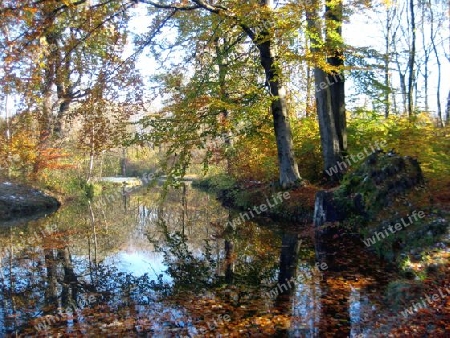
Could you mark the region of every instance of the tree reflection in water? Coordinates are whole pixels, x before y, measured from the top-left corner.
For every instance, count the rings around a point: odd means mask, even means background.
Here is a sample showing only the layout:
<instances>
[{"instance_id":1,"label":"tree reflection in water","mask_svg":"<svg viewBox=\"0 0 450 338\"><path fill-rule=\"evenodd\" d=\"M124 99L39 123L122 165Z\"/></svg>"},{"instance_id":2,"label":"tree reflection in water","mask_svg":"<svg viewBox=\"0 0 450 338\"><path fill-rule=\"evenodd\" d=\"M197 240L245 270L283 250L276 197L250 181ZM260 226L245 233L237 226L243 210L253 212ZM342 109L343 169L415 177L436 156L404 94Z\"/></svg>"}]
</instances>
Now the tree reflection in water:
<instances>
[{"instance_id":1,"label":"tree reflection in water","mask_svg":"<svg viewBox=\"0 0 450 338\"><path fill-rule=\"evenodd\" d=\"M139 192L99 208L95 204L67 206L48 218L5 229L0 235L1 246L13 248L1 259L0 336L26 334L35 335L40 322L48 324L43 334L65 334L99 336L113 334L132 337L137 334L157 336L195 335L201 333L243 335L313 337L336 329L348 333L353 330L355 311L351 317L349 308L364 298L370 304L361 287L353 285L352 297L335 283L341 272L327 271L325 278L310 273L315 263L314 247L307 238L300 238L297 232L283 232L274 224L261 226L254 222L247 222L236 229L223 227L234 215L220 206L213 197L193 190L187 184L180 189L169 191L163 203L158 202L162 192L156 188ZM277 284L298 278L301 274L310 275L272 299L268 294ZM56 231L23 244L37 229L44 229L51 225L55 226ZM338 318L339 323L324 324L331 317ZM230 321L223 321L225 315L230 315ZM330 292L340 294L330 299ZM45 317L56 319L47 323Z\"/></svg>"}]
</instances>

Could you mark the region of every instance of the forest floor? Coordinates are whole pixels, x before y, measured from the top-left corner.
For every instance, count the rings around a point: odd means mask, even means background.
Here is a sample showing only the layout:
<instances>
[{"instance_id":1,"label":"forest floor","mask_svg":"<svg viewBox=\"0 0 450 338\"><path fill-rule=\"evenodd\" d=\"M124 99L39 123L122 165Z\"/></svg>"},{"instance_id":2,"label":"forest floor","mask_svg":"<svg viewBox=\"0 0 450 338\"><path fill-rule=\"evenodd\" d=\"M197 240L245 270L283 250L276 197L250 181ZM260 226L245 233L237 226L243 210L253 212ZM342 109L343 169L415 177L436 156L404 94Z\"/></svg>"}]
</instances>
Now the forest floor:
<instances>
[{"instance_id":1,"label":"forest floor","mask_svg":"<svg viewBox=\"0 0 450 338\"><path fill-rule=\"evenodd\" d=\"M450 327L450 238L449 227L440 240L425 248L416 248L418 259L412 259L408 266L414 270L415 278L397 284L398 288L394 288L389 296L396 297L395 301L388 299L391 303L397 303L393 310L385 313L380 313L374 324L377 336L382 337L449 337ZM434 208L444 215L447 225L450 223L450 183L445 183L429 181L428 187ZM424 276L419 280L417 276Z\"/></svg>"}]
</instances>

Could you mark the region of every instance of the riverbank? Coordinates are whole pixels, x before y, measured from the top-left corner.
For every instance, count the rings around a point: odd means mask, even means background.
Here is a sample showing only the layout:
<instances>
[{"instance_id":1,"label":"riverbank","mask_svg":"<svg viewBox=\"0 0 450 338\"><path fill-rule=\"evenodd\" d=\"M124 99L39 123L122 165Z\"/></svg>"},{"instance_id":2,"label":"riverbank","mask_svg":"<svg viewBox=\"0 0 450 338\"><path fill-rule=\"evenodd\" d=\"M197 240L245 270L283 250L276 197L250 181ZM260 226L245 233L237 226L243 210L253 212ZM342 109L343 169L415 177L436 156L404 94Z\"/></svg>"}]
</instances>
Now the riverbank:
<instances>
[{"instance_id":1,"label":"riverbank","mask_svg":"<svg viewBox=\"0 0 450 338\"><path fill-rule=\"evenodd\" d=\"M51 213L57 210L61 203L54 197L46 193L29 186L8 181L0 182L0 218L1 224L15 220L31 217L31 218Z\"/></svg>"},{"instance_id":2,"label":"riverbank","mask_svg":"<svg viewBox=\"0 0 450 338\"><path fill-rule=\"evenodd\" d=\"M392 337L421 335L442 336L443 332L449 332L450 312L450 297L442 298L423 307L415 306L429 295L434 296L436 289L450 286L450 234L449 230L450 212L449 183L431 181L423 177L419 164L414 158L391 154L375 154L362 163L360 167L346 175L339 186L325 187L306 185L289 190L290 198L267 211L263 216L287 222L301 233L309 233L313 242L318 240L317 231L313 223L316 193L324 190L331 198L324 206L328 213L332 208L334 213L322 226L326 231L326 237L322 238L327 249L332 251L333 263L329 267L339 269L342 255L348 248L341 244L349 234L356 239L355 244L361 252L385 264L385 268L396 272L394 278L388 282L383 295L385 311L380 311L378 317L372 319L374 326L368 335L386 338L391 331ZM237 184L223 178L209 178L193 185L214 192L223 205L244 211L262 203L267 197L277 193L275 185L252 182ZM408 317L403 316L406 310Z\"/></svg>"},{"instance_id":3,"label":"riverbank","mask_svg":"<svg viewBox=\"0 0 450 338\"><path fill-rule=\"evenodd\" d=\"M225 182L226 179L223 175L218 177L209 178L198 180L194 180L192 184L194 188L214 194L221 203L225 206L242 212L246 212L265 203L275 195L284 192L279 190L272 184L265 184L254 181L239 185L231 181ZM289 197L274 206L258 212L258 217L267 217L274 220L292 222L305 225L311 223L314 210L314 201L315 195L320 188L313 185L307 185L288 190ZM224 182L220 182L223 178Z\"/></svg>"}]
</instances>

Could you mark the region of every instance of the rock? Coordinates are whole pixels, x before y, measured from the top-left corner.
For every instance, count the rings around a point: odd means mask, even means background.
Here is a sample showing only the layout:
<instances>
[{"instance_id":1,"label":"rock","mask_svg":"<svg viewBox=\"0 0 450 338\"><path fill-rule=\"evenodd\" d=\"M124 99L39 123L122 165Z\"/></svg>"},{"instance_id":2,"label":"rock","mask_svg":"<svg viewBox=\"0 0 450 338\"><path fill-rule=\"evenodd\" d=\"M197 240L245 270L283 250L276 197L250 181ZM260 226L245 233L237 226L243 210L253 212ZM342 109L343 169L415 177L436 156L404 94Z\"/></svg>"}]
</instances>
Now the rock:
<instances>
[{"instance_id":1,"label":"rock","mask_svg":"<svg viewBox=\"0 0 450 338\"><path fill-rule=\"evenodd\" d=\"M316 253L317 257L328 257L335 249L329 245L346 233L360 239L366 229L366 237L370 236L376 231L382 232L384 228L392 225L392 220L388 218L389 213L395 212L394 203L404 203L408 202L406 198L408 192L423 183L423 175L418 161L408 156L404 157L392 152L388 154L378 152L372 154L354 171L345 175L340 186L336 189L331 191L318 191L315 198L314 222L315 232ZM380 253L386 257L396 260L401 253L402 246L392 235L384 244L389 247ZM372 221L379 224L379 228L367 228ZM433 229L426 229L426 231L437 232L439 227ZM398 215L392 215L394 220L398 219ZM379 215L381 211L383 216L380 222Z\"/></svg>"},{"instance_id":2,"label":"rock","mask_svg":"<svg viewBox=\"0 0 450 338\"><path fill-rule=\"evenodd\" d=\"M325 191L320 191L316 193L315 201L315 205L313 219L314 225L316 229L321 228L325 223L330 222L336 222L341 221L346 217L339 208L334 198L333 192ZM325 230L320 231L323 233Z\"/></svg>"},{"instance_id":3,"label":"rock","mask_svg":"<svg viewBox=\"0 0 450 338\"><path fill-rule=\"evenodd\" d=\"M393 153L389 154L379 153L373 153L361 165L358 169L344 177L342 184L333 194L333 198L341 211L346 215L357 215L362 217L367 220L371 219L381 210L391 205L400 196L404 195L412 189L423 184L424 180L420 166L417 160L408 156L403 156Z\"/></svg>"},{"instance_id":4,"label":"rock","mask_svg":"<svg viewBox=\"0 0 450 338\"><path fill-rule=\"evenodd\" d=\"M60 203L57 199L29 186L22 185L9 182L0 183L0 221L8 221L17 218L26 217L45 212L50 213L56 210L60 205Z\"/></svg>"}]
</instances>

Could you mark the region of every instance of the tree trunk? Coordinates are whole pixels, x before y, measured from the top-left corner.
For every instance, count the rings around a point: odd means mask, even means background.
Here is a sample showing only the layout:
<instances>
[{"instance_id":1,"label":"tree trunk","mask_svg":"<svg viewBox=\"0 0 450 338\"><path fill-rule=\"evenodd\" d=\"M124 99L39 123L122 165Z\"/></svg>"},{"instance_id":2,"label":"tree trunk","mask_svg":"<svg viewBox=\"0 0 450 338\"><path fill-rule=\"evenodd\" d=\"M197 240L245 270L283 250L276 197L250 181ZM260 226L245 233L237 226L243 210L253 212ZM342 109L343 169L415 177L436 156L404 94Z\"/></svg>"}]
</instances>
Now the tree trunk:
<instances>
[{"instance_id":1,"label":"tree trunk","mask_svg":"<svg viewBox=\"0 0 450 338\"><path fill-rule=\"evenodd\" d=\"M271 109L273 120L278 153L279 173L279 183L283 188L287 188L293 186L301 179L294 156L293 149L293 144L290 124L287 109L285 89L280 81L281 75L281 70L275 64L275 59L270 40L256 44L260 54L260 60L265 72L267 84L268 84L272 98Z\"/></svg>"},{"instance_id":2,"label":"tree trunk","mask_svg":"<svg viewBox=\"0 0 450 338\"><path fill-rule=\"evenodd\" d=\"M5 97L4 101L5 119L5 125L6 147L7 151L6 155L7 171L7 177L10 178L11 176L11 171L13 163L12 162L12 138L9 108L9 104L10 92L9 87L7 84L4 88ZM10 39L9 32L7 25L4 29L5 38L8 43ZM9 62L5 62L4 69L4 73L9 73L11 66ZM9 49L9 53L12 54L12 44L10 44Z\"/></svg>"},{"instance_id":3,"label":"tree trunk","mask_svg":"<svg viewBox=\"0 0 450 338\"><path fill-rule=\"evenodd\" d=\"M314 73L315 83L316 106L318 117L323 159L324 159L324 172L333 167L340 161L347 148L346 123L345 114L345 97L343 75L336 73L327 75L320 67L315 66ZM312 36L320 36L321 31L317 14L317 3L314 8L307 13L307 24ZM343 62L342 51L335 48L333 56L328 58L327 62L332 64L337 67L342 66ZM319 38L311 38L311 53L318 53ZM332 13L326 15L334 20L339 20L339 14L342 10L341 5ZM329 178L332 180L339 180L341 173L337 173ZM340 35L340 23L338 22L339 27L333 29Z\"/></svg>"},{"instance_id":4,"label":"tree trunk","mask_svg":"<svg viewBox=\"0 0 450 338\"><path fill-rule=\"evenodd\" d=\"M426 25L426 7L422 5L422 13L421 22L422 28L421 26L422 38L422 45L424 56L424 62L423 60L424 68L423 76L424 78L424 98L425 112L429 113L429 97L428 99L429 93L429 76L428 72L429 66L430 53L427 47L426 42L425 32L426 28L425 23ZM433 39L433 34L431 33L429 38ZM430 25L433 25L432 21Z\"/></svg>"},{"instance_id":5,"label":"tree trunk","mask_svg":"<svg viewBox=\"0 0 450 338\"><path fill-rule=\"evenodd\" d=\"M319 123L319 128L321 140L322 152L324 163L324 171L335 166L337 162L341 160L340 149L340 144L338 135L336 128L335 114L333 112L332 97L331 99L330 87L319 90L317 90L324 83L326 83L327 75L322 69L316 67L314 71L316 89L316 104ZM335 175L330 179L334 180L338 180L340 175Z\"/></svg>"},{"instance_id":6,"label":"tree trunk","mask_svg":"<svg viewBox=\"0 0 450 338\"><path fill-rule=\"evenodd\" d=\"M87 182L91 182L90 181L92 177L94 166L94 161L95 157L93 152L91 152L89 158L89 166L88 173Z\"/></svg>"},{"instance_id":7,"label":"tree trunk","mask_svg":"<svg viewBox=\"0 0 450 338\"><path fill-rule=\"evenodd\" d=\"M414 0L410 0L409 5L410 5L410 9L411 29L412 35L411 48L408 63L409 72L408 81L408 93L407 91L408 99L408 116L411 118L414 112L413 96L415 77L414 64L415 66L416 42L416 30L415 17L414 4Z\"/></svg>"},{"instance_id":8,"label":"tree trunk","mask_svg":"<svg viewBox=\"0 0 450 338\"><path fill-rule=\"evenodd\" d=\"M327 63L337 69L327 75L327 84L329 84L331 101L331 108L333 113L335 130L339 143L339 157L346 154L347 148L346 116L345 109L345 82L342 70L344 63L344 59L343 46L339 40L337 47L333 47L331 50L331 56L327 58ZM340 0L337 3L335 2L331 5L327 2L326 11L326 18L330 27L327 27L327 42L331 45L336 45L336 41L331 41L331 36L338 36L341 40L342 34L342 24L343 8L342 1Z\"/></svg>"},{"instance_id":9,"label":"tree trunk","mask_svg":"<svg viewBox=\"0 0 450 338\"><path fill-rule=\"evenodd\" d=\"M5 118L5 126L6 126L5 130L6 136L6 147L7 151L6 156L6 163L7 177L10 178L11 176L11 171L13 163L12 162L12 142L10 124L9 103L9 97L10 97L9 93L6 93L4 102Z\"/></svg>"},{"instance_id":10,"label":"tree trunk","mask_svg":"<svg viewBox=\"0 0 450 338\"><path fill-rule=\"evenodd\" d=\"M121 174L123 177L127 177L127 155L126 148L123 148L122 151L122 157L121 170Z\"/></svg>"},{"instance_id":11,"label":"tree trunk","mask_svg":"<svg viewBox=\"0 0 450 338\"><path fill-rule=\"evenodd\" d=\"M226 62L226 58L228 57L227 51L230 50L225 37L224 41L224 45L220 46L219 37L214 40L216 52L216 60L218 67L219 93L219 100L226 103L229 99L229 95L227 92L226 83L226 79L228 71L228 66ZM225 129L224 129L222 133L225 148L224 155L226 162L227 169L227 173L230 174L231 172L231 166L230 149L233 145L231 132ZM229 117L229 112L226 108L222 109L220 118L223 118L223 121L226 121Z\"/></svg>"},{"instance_id":12,"label":"tree trunk","mask_svg":"<svg viewBox=\"0 0 450 338\"><path fill-rule=\"evenodd\" d=\"M398 62L398 67L401 92L402 93L403 111L404 113L407 112L407 92L406 79L406 75L402 73L401 72L400 65Z\"/></svg>"},{"instance_id":13,"label":"tree trunk","mask_svg":"<svg viewBox=\"0 0 450 338\"><path fill-rule=\"evenodd\" d=\"M41 91L42 97L42 105L41 110L39 114L38 120L39 132L39 144L43 145L50 135L52 128L51 126L53 110L52 96L52 92L51 88L53 84L53 79L54 73L52 68L51 61L50 63L44 71L43 78L43 82Z\"/></svg>"},{"instance_id":14,"label":"tree trunk","mask_svg":"<svg viewBox=\"0 0 450 338\"><path fill-rule=\"evenodd\" d=\"M91 182L90 181L93 175L94 166L95 158L95 134L94 129L92 126L91 133L91 138L90 151L89 156L90 154L89 161L89 166L87 178L87 182Z\"/></svg>"},{"instance_id":15,"label":"tree trunk","mask_svg":"<svg viewBox=\"0 0 450 338\"><path fill-rule=\"evenodd\" d=\"M437 103L437 113L440 127L444 127L445 126L445 122L443 117L441 103L440 98L441 100L441 64L438 51L437 48L434 37L434 18L432 6L431 5L429 6L431 18L430 19L430 37L434 53L435 53L436 61L438 70L437 85L436 97Z\"/></svg>"},{"instance_id":16,"label":"tree trunk","mask_svg":"<svg viewBox=\"0 0 450 338\"><path fill-rule=\"evenodd\" d=\"M445 116L445 124L448 124L450 121L450 89L447 97L447 102Z\"/></svg>"},{"instance_id":17,"label":"tree trunk","mask_svg":"<svg viewBox=\"0 0 450 338\"><path fill-rule=\"evenodd\" d=\"M314 105L312 104L313 94L312 90L313 88L313 83L312 68L308 62L306 65L306 108L305 116L309 116L313 111L313 109ZM306 50L310 48L309 44L308 43L308 39L306 38L305 44L305 48Z\"/></svg>"},{"instance_id":18,"label":"tree trunk","mask_svg":"<svg viewBox=\"0 0 450 338\"><path fill-rule=\"evenodd\" d=\"M390 106L390 79L389 75L390 59L390 48L391 40L390 42L391 30L391 22L390 13L388 9L386 9L386 21L385 44L384 67L384 87L385 85L384 91L385 99L384 97L385 110L384 115L386 119L389 117L391 107Z\"/></svg>"}]
</instances>

